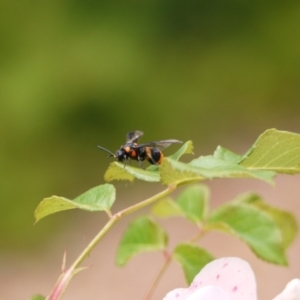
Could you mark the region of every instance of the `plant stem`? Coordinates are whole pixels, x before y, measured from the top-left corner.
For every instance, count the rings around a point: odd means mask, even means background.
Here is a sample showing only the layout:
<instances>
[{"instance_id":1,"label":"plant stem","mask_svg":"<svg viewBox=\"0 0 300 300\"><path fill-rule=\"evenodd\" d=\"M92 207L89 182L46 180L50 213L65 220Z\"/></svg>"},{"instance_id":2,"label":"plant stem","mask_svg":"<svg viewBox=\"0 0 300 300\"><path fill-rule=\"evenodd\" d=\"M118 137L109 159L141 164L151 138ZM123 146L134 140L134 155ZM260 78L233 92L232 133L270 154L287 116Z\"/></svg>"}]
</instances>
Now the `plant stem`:
<instances>
[{"instance_id":1,"label":"plant stem","mask_svg":"<svg viewBox=\"0 0 300 300\"><path fill-rule=\"evenodd\" d=\"M118 220L118 219L113 216L105 225L101 230L93 239L89 244L74 262L71 267L72 268L76 269L82 262L91 252L99 242L104 236L113 226Z\"/></svg>"},{"instance_id":2,"label":"plant stem","mask_svg":"<svg viewBox=\"0 0 300 300\"><path fill-rule=\"evenodd\" d=\"M64 272L66 274L70 274L67 276L72 276L73 273L91 252L105 235L121 218L142 208L149 205L170 194L176 189L176 185L169 185L165 190L147 199L129 207L113 215L111 215L109 220L96 236L93 239L78 257L74 262L69 269ZM60 276L53 290L47 299L56 300L60 299L61 296L66 287L67 286L61 287L65 284L61 281L63 280L68 284L70 280L66 280L66 276ZM55 294L54 298L51 296Z\"/></svg>"},{"instance_id":3,"label":"plant stem","mask_svg":"<svg viewBox=\"0 0 300 300\"><path fill-rule=\"evenodd\" d=\"M101 230L84 250L76 260L73 264L74 269L78 267L81 263L90 253L95 247L103 237L113 226L115 224L123 217L153 203L158 200L173 192L173 191L176 187L172 186L168 186L168 188L161 192L145 200L131 206L113 215L103 228Z\"/></svg>"},{"instance_id":4,"label":"plant stem","mask_svg":"<svg viewBox=\"0 0 300 300\"><path fill-rule=\"evenodd\" d=\"M120 217L122 217L129 214L134 212L157 201L162 198L172 193L176 188L176 186L174 185L169 185L165 190L143 201L129 207L115 214L116 215Z\"/></svg>"},{"instance_id":5,"label":"plant stem","mask_svg":"<svg viewBox=\"0 0 300 300\"><path fill-rule=\"evenodd\" d=\"M171 255L167 252L166 251L164 252L165 260L159 271L153 281L148 291L145 296L144 300L150 300L153 293L153 292L158 284L161 278L165 272L171 261Z\"/></svg>"},{"instance_id":6,"label":"plant stem","mask_svg":"<svg viewBox=\"0 0 300 300\"><path fill-rule=\"evenodd\" d=\"M192 237L189 240L189 242L194 243L199 239L205 234L206 234L206 232L204 228L203 229L203 225L202 227L198 226L199 231Z\"/></svg>"}]
</instances>

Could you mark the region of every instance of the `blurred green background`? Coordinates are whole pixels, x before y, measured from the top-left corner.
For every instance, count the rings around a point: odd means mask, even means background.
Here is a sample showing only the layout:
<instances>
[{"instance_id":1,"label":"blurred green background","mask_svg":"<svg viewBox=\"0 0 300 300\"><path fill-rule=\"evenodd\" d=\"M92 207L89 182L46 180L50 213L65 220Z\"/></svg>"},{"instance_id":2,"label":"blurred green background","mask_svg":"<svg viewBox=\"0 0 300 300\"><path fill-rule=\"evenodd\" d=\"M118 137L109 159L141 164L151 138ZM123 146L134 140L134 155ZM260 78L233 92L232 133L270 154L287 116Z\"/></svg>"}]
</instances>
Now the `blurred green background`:
<instances>
[{"instance_id":1,"label":"blurred green background","mask_svg":"<svg viewBox=\"0 0 300 300\"><path fill-rule=\"evenodd\" d=\"M105 154L97 149L98 144L115 151L124 141L127 132L136 129L144 131L143 142L171 138L195 141L195 154L210 154L219 143L233 150L246 150L265 129L274 128L300 132L299 116L300 110L300 2L295 0L236 1L230 0L199 1L157 0L144 2L136 1L57 0L47 1L18 1L0 0L0 231L1 235L0 254L30 254L45 250L56 236L80 220L87 223L89 218L77 213L54 216L34 226L33 212L40 200L54 194L72 198L92 187L103 183L103 174L109 163Z\"/></svg>"}]
</instances>

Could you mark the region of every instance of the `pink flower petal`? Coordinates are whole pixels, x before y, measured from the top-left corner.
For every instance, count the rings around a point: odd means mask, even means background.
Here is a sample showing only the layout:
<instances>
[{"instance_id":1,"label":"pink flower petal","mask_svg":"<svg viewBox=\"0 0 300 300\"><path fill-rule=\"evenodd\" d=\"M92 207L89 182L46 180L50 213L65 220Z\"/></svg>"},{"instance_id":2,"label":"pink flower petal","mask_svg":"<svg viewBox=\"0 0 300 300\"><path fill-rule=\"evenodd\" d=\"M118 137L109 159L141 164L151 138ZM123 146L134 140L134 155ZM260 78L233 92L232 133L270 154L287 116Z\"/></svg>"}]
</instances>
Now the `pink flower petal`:
<instances>
[{"instance_id":1,"label":"pink flower petal","mask_svg":"<svg viewBox=\"0 0 300 300\"><path fill-rule=\"evenodd\" d=\"M272 300L300 300L300 280L298 279L293 279L288 283L283 291L277 296Z\"/></svg>"},{"instance_id":2,"label":"pink flower petal","mask_svg":"<svg viewBox=\"0 0 300 300\"><path fill-rule=\"evenodd\" d=\"M186 300L233 300L233 298L227 292L222 289L218 287L212 286L206 286L198 290L191 295L186 298Z\"/></svg>"},{"instance_id":3,"label":"pink flower petal","mask_svg":"<svg viewBox=\"0 0 300 300\"><path fill-rule=\"evenodd\" d=\"M256 291L256 283L254 274L249 264L245 261L239 258L233 257L227 257L218 259L206 265L197 276L196 276L189 289L191 293L192 292L204 286L211 285L219 287L228 292L231 296L233 300L257 300Z\"/></svg>"},{"instance_id":4,"label":"pink flower petal","mask_svg":"<svg viewBox=\"0 0 300 300\"><path fill-rule=\"evenodd\" d=\"M218 259L206 265L195 278L189 288L185 289L177 289L168 293L163 300L201 300L207 299L212 300L216 299L221 300L257 300L256 291L256 283L253 271L248 263L240 258L232 257L228 257L219 259ZM208 293L212 293L209 297ZM278 300L284 300L282 299L275 299Z\"/></svg>"},{"instance_id":5,"label":"pink flower petal","mask_svg":"<svg viewBox=\"0 0 300 300\"><path fill-rule=\"evenodd\" d=\"M164 300L181 300L186 299L187 294L188 290L187 288L178 288L169 292L163 299Z\"/></svg>"}]
</instances>

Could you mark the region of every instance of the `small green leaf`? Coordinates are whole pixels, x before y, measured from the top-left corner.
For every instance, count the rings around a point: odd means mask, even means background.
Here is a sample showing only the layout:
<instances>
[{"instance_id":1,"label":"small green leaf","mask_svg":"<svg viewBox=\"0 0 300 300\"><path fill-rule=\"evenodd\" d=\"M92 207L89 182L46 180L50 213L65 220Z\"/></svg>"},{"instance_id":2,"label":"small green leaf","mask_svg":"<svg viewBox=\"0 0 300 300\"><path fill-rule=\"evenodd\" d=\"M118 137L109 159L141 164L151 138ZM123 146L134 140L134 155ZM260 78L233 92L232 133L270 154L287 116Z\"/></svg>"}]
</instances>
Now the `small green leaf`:
<instances>
[{"instance_id":1,"label":"small green leaf","mask_svg":"<svg viewBox=\"0 0 300 300\"><path fill-rule=\"evenodd\" d=\"M179 185L191 182L201 181L205 179L222 178L254 178L263 180L269 183L273 183L273 178L276 174L275 172L262 170L249 170L241 166L231 162L215 158L212 156L206 156L204 157L200 157L187 164L175 161L168 158L164 159L160 168L161 178L161 182L166 185L172 184Z\"/></svg>"},{"instance_id":2,"label":"small green leaf","mask_svg":"<svg viewBox=\"0 0 300 300\"><path fill-rule=\"evenodd\" d=\"M191 167L187 164L173 160L169 158L165 158L162 163L160 167L161 182L165 185L173 184L177 186L187 183L200 181L205 179L204 177L197 173L198 170L192 167Z\"/></svg>"},{"instance_id":3,"label":"small green leaf","mask_svg":"<svg viewBox=\"0 0 300 300\"><path fill-rule=\"evenodd\" d=\"M223 160L228 162L237 163L241 160L242 157L239 155L227 149L220 146L218 146L213 155L214 158Z\"/></svg>"},{"instance_id":4,"label":"small green leaf","mask_svg":"<svg viewBox=\"0 0 300 300\"><path fill-rule=\"evenodd\" d=\"M73 200L73 201L79 205L79 208L91 211L108 211L112 206L115 200L116 196L116 191L114 186L110 184L105 184L98 186L91 189L77 197Z\"/></svg>"},{"instance_id":5,"label":"small green leaf","mask_svg":"<svg viewBox=\"0 0 300 300\"><path fill-rule=\"evenodd\" d=\"M266 261L286 266L287 262L282 244L282 240L281 233L273 219L268 214L254 206L243 203L237 203L233 202L221 206L214 211L209 218L206 230L213 229L220 230L237 236L249 245L256 255Z\"/></svg>"},{"instance_id":6,"label":"small green leaf","mask_svg":"<svg viewBox=\"0 0 300 300\"><path fill-rule=\"evenodd\" d=\"M183 144L181 148L172 155L168 157L170 158L177 161L181 158L182 155L187 154L193 154L193 151L194 149L192 141L187 141L187 142Z\"/></svg>"},{"instance_id":7,"label":"small green leaf","mask_svg":"<svg viewBox=\"0 0 300 300\"><path fill-rule=\"evenodd\" d=\"M198 184L187 188L179 195L175 201L169 198L161 200L153 206L152 211L155 214L159 217L164 217L183 216L195 223L201 223L206 216L208 211L209 191L207 187L203 185Z\"/></svg>"},{"instance_id":8,"label":"small green leaf","mask_svg":"<svg viewBox=\"0 0 300 300\"><path fill-rule=\"evenodd\" d=\"M206 216L208 211L209 191L207 187L203 185L195 185L187 188L177 197L176 202L185 216L193 222L197 223L201 223Z\"/></svg>"},{"instance_id":9,"label":"small green leaf","mask_svg":"<svg viewBox=\"0 0 300 300\"><path fill-rule=\"evenodd\" d=\"M55 196L53 196L48 198L44 198L39 204L34 213L35 219L36 223L37 222L41 219L51 214L58 212L77 208L77 205L72 201L63 197Z\"/></svg>"},{"instance_id":10,"label":"small green leaf","mask_svg":"<svg viewBox=\"0 0 300 300\"><path fill-rule=\"evenodd\" d=\"M127 180L132 182L134 180L134 176L127 172L125 168L127 167L125 165L118 162L112 162L109 166L104 175L104 177L105 181L110 182L114 180Z\"/></svg>"},{"instance_id":11,"label":"small green leaf","mask_svg":"<svg viewBox=\"0 0 300 300\"><path fill-rule=\"evenodd\" d=\"M273 178L276 174L275 172L262 170L250 170L237 164L230 161L227 161L215 158L212 156L202 156L190 162L189 165L193 166L198 168L199 172L205 177L210 179L215 178L254 178L258 179L263 180L269 183L273 183Z\"/></svg>"},{"instance_id":12,"label":"small green leaf","mask_svg":"<svg viewBox=\"0 0 300 300\"><path fill-rule=\"evenodd\" d=\"M251 148L244 156L240 164L240 165L250 169L271 170L280 173L295 174L300 172L300 135L298 134L285 131L279 131L275 129L269 129L260 136Z\"/></svg>"},{"instance_id":13,"label":"small green leaf","mask_svg":"<svg viewBox=\"0 0 300 300\"><path fill-rule=\"evenodd\" d=\"M157 216L162 218L165 217L183 216L181 209L180 208L174 200L170 198L169 198L158 201L152 208L152 213L153 213Z\"/></svg>"},{"instance_id":14,"label":"small green leaf","mask_svg":"<svg viewBox=\"0 0 300 300\"><path fill-rule=\"evenodd\" d=\"M55 196L43 199L38 206L35 211L34 215L37 223L41 219L51 214L62 211L67 210L78 208L83 210L92 211L109 211L115 200L116 194L114 186L109 184L105 184L93 188L84 193L73 200L73 201L63 197Z\"/></svg>"},{"instance_id":15,"label":"small green leaf","mask_svg":"<svg viewBox=\"0 0 300 300\"><path fill-rule=\"evenodd\" d=\"M117 251L116 261L119 266L123 266L127 263L129 259L141 252L149 252L161 250L164 250L167 244L167 235L163 228L160 225L150 218L144 216L138 218L130 223L125 232L122 238Z\"/></svg>"},{"instance_id":16,"label":"small green leaf","mask_svg":"<svg viewBox=\"0 0 300 300\"><path fill-rule=\"evenodd\" d=\"M269 205L261 199L261 197L255 194L251 193L247 193L239 196L236 200L237 202L241 202L249 204L254 206L268 214L276 223L278 228L281 231L282 243L283 246L286 250L294 240L297 234L298 230L297 222L295 218L291 213Z\"/></svg>"},{"instance_id":17,"label":"small green leaf","mask_svg":"<svg viewBox=\"0 0 300 300\"><path fill-rule=\"evenodd\" d=\"M31 297L31 300L44 300L47 298L45 296L39 295L35 295Z\"/></svg>"},{"instance_id":18,"label":"small green leaf","mask_svg":"<svg viewBox=\"0 0 300 300\"><path fill-rule=\"evenodd\" d=\"M104 179L108 182L112 181L113 180L128 180L132 182L135 178L146 181L151 182L159 182L160 180L159 172L154 170L146 170L138 167L132 167L128 165L124 166L124 164L119 162L112 162L104 175Z\"/></svg>"},{"instance_id":19,"label":"small green leaf","mask_svg":"<svg viewBox=\"0 0 300 300\"><path fill-rule=\"evenodd\" d=\"M176 246L174 250L173 255L174 260L180 264L183 269L188 285L192 282L194 278L205 265L215 259L211 254L204 249L192 244L187 243L183 243Z\"/></svg>"}]
</instances>

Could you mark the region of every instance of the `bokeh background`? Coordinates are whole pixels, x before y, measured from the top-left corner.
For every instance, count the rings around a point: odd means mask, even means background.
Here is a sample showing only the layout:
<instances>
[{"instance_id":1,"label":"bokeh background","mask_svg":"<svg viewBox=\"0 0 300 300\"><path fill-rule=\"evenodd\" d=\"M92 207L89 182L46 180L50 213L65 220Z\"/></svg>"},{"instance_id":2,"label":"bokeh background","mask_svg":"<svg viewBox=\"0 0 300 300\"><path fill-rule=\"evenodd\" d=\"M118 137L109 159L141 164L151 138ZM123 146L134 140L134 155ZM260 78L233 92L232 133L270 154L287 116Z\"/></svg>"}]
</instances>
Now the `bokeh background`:
<instances>
[{"instance_id":1,"label":"bokeh background","mask_svg":"<svg viewBox=\"0 0 300 300\"><path fill-rule=\"evenodd\" d=\"M106 221L104 215L73 211L54 215L34 225L33 210L43 198L54 194L64 196L71 199L90 188L103 183L103 174L109 163L105 154L97 149L98 144L115 151L124 141L127 132L136 129L144 131L143 142L171 138L194 141L196 155L209 155L219 144L242 154L264 130L271 128L300 132L300 2L295 0L234 1L174 0L132 1L84 0L18 1L0 0L0 289L0 300L29 299L33 293L48 294L59 275L63 252L66 247L70 264ZM130 216L116 226L92 254L86 263L90 268L75 278L65 296L66 300L95 299L141 299L145 293L162 262L161 254L146 254L135 258L123 269L114 267L114 255L117 243L126 225L135 216ZM231 238L216 234L200 242L216 256L237 255L250 261L258 277L260 299L270 299L293 277L300 276L299 237L288 252L291 267L285 268L262 263L241 243ZM295 212L299 220L299 177L278 176L276 188L251 180L217 180L210 182L213 206L235 197L239 193L251 190L259 192L271 203ZM117 182L117 202L114 207L114 212L160 191L162 187L155 184ZM173 263L152 299L161 299L168 290L185 284L181 270ZM178 219L161 222L170 232L171 247L177 240L190 238L194 229L188 224L184 225Z\"/></svg>"}]
</instances>

